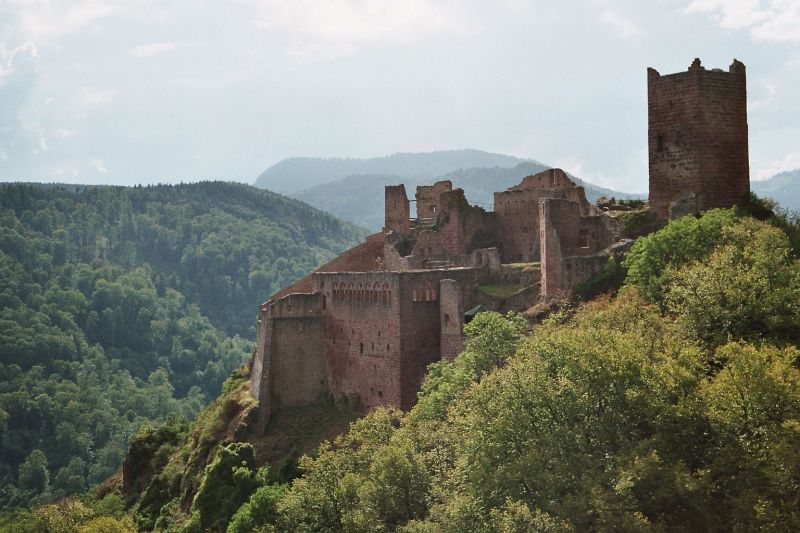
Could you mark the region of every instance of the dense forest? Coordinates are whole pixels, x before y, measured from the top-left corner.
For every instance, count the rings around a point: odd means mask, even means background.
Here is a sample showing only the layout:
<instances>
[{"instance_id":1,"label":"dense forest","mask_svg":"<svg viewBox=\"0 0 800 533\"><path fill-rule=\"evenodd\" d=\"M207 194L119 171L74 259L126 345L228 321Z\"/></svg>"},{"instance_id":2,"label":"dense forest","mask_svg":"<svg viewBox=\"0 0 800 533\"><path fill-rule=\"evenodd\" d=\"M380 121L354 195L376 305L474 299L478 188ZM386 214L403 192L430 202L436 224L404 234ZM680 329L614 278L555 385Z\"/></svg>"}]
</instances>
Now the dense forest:
<instances>
[{"instance_id":1,"label":"dense forest","mask_svg":"<svg viewBox=\"0 0 800 533\"><path fill-rule=\"evenodd\" d=\"M0 185L0 509L42 502L81 491L108 478L119 468L131 435L155 421L190 419L221 391L222 382L253 352L256 307L272 292L297 279L362 238L365 232L297 201L248 186L229 183L209 182L174 186L122 187L53 186L10 184Z\"/></svg>"},{"instance_id":2,"label":"dense forest","mask_svg":"<svg viewBox=\"0 0 800 533\"><path fill-rule=\"evenodd\" d=\"M222 395L191 428L170 422L137 437L130 454L142 465L142 488L121 487L10 516L22 531L58 531L47 524L67 525L67 531L270 532L400 532L404 533L622 531L797 531L800 527L800 289L800 224L757 203L748 210L711 210L699 218L685 217L638 241L620 266L623 276L610 277L609 293L587 302L565 300L529 333L529 321L517 314L480 313L466 327L466 349L453 361L432 363L415 406L409 413L382 408L353 423L349 430L300 459L294 467L275 470L258 462L260 441L243 435L230 439L232 423L252 406L243 374L233 374Z\"/></svg>"}]
</instances>

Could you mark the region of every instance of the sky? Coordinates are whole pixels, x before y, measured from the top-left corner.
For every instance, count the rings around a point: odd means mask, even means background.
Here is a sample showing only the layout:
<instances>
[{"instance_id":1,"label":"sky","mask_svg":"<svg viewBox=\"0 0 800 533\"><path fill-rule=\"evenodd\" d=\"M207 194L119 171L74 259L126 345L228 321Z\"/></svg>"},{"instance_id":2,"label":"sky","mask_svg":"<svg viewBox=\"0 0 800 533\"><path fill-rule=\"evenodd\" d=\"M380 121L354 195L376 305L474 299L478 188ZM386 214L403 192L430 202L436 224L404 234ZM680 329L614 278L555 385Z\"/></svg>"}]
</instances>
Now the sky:
<instances>
[{"instance_id":1,"label":"sky","mask_svg":"<svg viewBox=\"0 0 800 533\"><path fill-rule=\"evenodd\" d=\"M727 68L735 57L747 64L751 178L762 179L800 166L800 0L491 0L255 0L199 1L0 0L0 180L124 184L191 181L218 179L252 182L266 167L293 156L360 157L469 147L528 158L563 168L588 181L628 192L647 191L647 150L646 68L653 67L663 75L686 70L696 56L706 68Z\"/></svg>"}]
</instances>

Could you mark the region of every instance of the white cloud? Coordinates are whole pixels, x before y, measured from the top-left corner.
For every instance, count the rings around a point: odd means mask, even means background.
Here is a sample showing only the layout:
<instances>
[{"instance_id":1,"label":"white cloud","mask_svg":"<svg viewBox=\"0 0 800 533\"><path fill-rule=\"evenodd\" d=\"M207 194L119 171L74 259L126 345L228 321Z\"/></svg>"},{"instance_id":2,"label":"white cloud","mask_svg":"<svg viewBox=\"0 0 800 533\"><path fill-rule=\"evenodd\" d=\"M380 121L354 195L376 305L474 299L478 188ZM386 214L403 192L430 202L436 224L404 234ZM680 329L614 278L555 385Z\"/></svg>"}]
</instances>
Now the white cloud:
<instances>
[{"instance_id":1,"label":"white cloud","mask_svg":"<svg viewBox=\"0 0 800 533\"><path fill-rule=\"evenodd\" d=\"M753 39L767 41L800 41L800 3L796 0L693 0L686 9L686 13L708 13L724 28L749 30Z\"/></svg>"},{"instance_id":2,"label":"white cloud","mask_svg":"<svg viewBox=\"0 0 800 533\"><path fill-rule=\"evenodd\" d=\"M9 52L5 66L0 64L0 142L3 146L6 159L25 153L37 154L48 150L46 135L41 125L25 116L24 109L34 88L39 71L39 54L36 45L31 42L27 42Z\"/></svg>"},{"instance_id":3,"label":"white cloud","mask_svg":"<svg viewBox=\"0 0 800 533\"><path fill-rule=\"evenodd\" d=\"M60 139L67 139L71 138L75 136L75 131L61 128L58 128L51 131L51 136Z\"/></svg>"},{"instance_id":4,"label":"white cloud","mask_svg":"<svg viewBox=\"0 0 800 533\"><path fill-rule=\"evenodd\" d=\"M612 31L622 38L628 38L638 36L641 32L637 25L631 20L611 11L604 11L600 16L600 21Z\"/></svg>"},{"instance_id":5,"label":"white cloud","mask_svg":"<svg viewBox=\"0 0 800 533\"><path fill-rule=\"evenodd\" d=\"M755 92L758 96L752 97L748 100L748 112L756 111L767 107L776 100L778 93L778 86L774 81L766 80L757 80L756 85L756 91L750 90L751 95Z\"/></svg>"},{"instance_id":6,"label":"white cloud","mask_svg":"<svg viewBox=\"0 0 800 533\"><path fill-rule=\"evenodd\" d=\"M157 42L138 46L133 49L133 54L138 57L150 57L169 52L181 46L181 43L173 42Z\"/></svg>"},{"instance_id":7,"label":"white cloud","mask_svg":"<svg viewBox=\"0 0 800 533\"><path fill-rule=\"evenodd\" d=\"M101 0L73 0L66 2L55 0L6 0L4 8L18 16L13 26L27 38L39 42L50 42L62 36L74 33L81 30L103 18L115 12L119 9L113 2Z\"/></svg>"},{"instance_id":8,"label":"white cloud","mask_svg":"<svg viewBox=\"0 0 800 533\"><path fill-rule=\"evenodd\" d=\"M756 180L766 180L782 172L798 169L800 168L800 153L793 152L788 154L781 159L772 162L768 165L760 169L756 172Z\"/></svg>"},{"instance_id":9,"label":"white cloud","mask_svg":"<svg viewBox=\"0 0 800 533\"><path fill-rule=\"evenodd\" d=\"M117 97L118 92L114 90L90 89L83 92L83 103L89 105L102 105L110 103Z\"/></svg>"},{"instance_id":10,"label":"white cloud","mask_svg":"<svg viewBox=\"0 0 800 533\"><path fill-rule=\"evenodd\" d=\"M31 77L38 72L38 68L40 57L35 43L29 41L14 49L9 55L6 66L0 64L0 86L9 81L14 76L22 76Z\"/></svg>"},{"instance_id":11,"label":"white cloud","mask_svg":"<svg viewBox=\"0 0 800 533\"><path fill-rule=\"evenodd\" d=\"M90 161L90 162L94 169L101 173L105 174L107 171L105 164L103 159L99 158L95 158Z\"/></svg>"},{"instance_id":12,"label":"white cloud","mask_svg":"<svg viewBox=\"0 0 800 533\"><path fill-rule=\"evenodd\" d=\"M6 153L3 149L0 149L0 161L4 161L8 159L8 155Z\"/></svg>"},{"instance_id":13,"label":"white cloud","mask_svg":"<svg viewBox=\"0 0 800 533\"><path fill-rule=\"evenodd\" d=\"M32 151L33 154L37 154L45 152L49 150L48 141L44 129L39 123L35 123L30 125L30 127L33 132L35 136L35 145Z\"/></svg>"},{"instance_id":14,"label":"white cloud","mask_svg":"<svg viewBox=\"0 0 800 533\"><path fill-rule=\"evenodd\" d=\"M380 42L408 42L422 35L468 31L471 25L467 23L461 3L455 0L335 0L324 2L313 0L243 0L254 8L256 15L254 22L256 26L267 31L288 34L291 40L288 50L295 55L325 54L330 55L347 55L360 47Z\"/></svg>"}]
</instances>

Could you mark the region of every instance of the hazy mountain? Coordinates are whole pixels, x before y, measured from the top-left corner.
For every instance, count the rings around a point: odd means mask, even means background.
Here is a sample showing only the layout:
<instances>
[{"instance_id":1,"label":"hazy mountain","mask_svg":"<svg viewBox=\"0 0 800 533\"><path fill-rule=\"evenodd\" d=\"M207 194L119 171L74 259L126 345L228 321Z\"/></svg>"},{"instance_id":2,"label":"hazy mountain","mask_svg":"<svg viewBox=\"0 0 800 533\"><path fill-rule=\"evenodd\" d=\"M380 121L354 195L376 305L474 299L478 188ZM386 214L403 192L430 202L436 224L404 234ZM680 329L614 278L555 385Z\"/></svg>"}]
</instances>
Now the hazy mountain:
<instances>
[{"instance_id":1,"label":"hazy mountain","mask_svg":"<svg viewBox=\"0 0 800 533\"><path fill-rule=\"evenodd\" d=\"M528 160L510 156L469 149L416 153L400 153L387 156L363 159L349 158L319 158L305 157L285 159L265 170L255 181L255 186L286 194L292 194L328 182L354 175L392 175L422 180L436 177L461 168L490 167L513 167Z\"/></svg>"},{"instance_id":2,"label":"hazy mountain","mask_svg":"<svg viewBox=\"0 0 800 533\"><path fill-rule=\"evenodd\" d=\"M540 172L550 167L532 161L520 163L511 168L491 167L460 168L436 176L421 179L407 178L397 174L363 175L351 175L298 192L292 196L313 206L370 229L377 229L382 226L384 214L384 185L405 183L408 196L413 199L416 186L423 183L428 184L438 180L450 179L455 187L463 188L471 203L492 208L494 191L501 191L520 182L523 177ZM614 196L618 198L627 198L633 196L588 184L577 178L571 177L578 183L585 186L588 199L592 202L601 196Z\"/></svg>"},{"instance_id":3,"label":"hazy mountain","mask_svg":"<svg viewBox=\"0 0 800 533\"><path fill-rule=\"evenodd\" d=\"M781 173L767 180L761 181L751 181L751 188L758 196L765 197L770 197L776 200L784 208L790 210L800 210L800 169L793 170Z\"/></svg>"}]
</instances>

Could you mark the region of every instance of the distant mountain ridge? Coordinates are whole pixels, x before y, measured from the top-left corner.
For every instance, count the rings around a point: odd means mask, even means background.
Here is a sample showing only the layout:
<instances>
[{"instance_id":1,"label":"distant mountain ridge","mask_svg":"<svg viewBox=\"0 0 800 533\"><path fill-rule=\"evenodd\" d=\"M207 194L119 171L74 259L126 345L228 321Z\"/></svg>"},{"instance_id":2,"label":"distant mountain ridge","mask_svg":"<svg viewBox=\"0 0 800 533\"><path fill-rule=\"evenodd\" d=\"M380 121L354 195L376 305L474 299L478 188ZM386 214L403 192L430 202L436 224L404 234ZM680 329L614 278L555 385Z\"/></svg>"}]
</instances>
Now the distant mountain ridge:
<instances>
[{"instance_id":1,"label":"distant mountain ridge","mask_svg":"<svg viewBox=\"0 0 800 533\"><path fill-rule=\"evenodd\" d=\"M262 172L255 181L254 186L290 195L318 185L355 175L389 175L424 180L439 176L460 168L493 167L509 168L524 162L536 162L531 160L470 149L414 153L399 153L381 157L359 159L351 158L296 157L283 160Z\"/></svg>"},{"instance_id":2,"label":"distant mountain ridge","mask_svg":"<svg viewBox=\"0 0 800 533\"><path fill-rule=\"evenodd\" d=\"M256 181L256 187L266 187L283 193L349 221L370 229L379 229L383 224L384 185L405 183L409 197L413 197L417 185L448 179L457 187L463 188L469 201L489 208L493 203L493 193L517 184L526 176L546 170L549 166L534 160L473 150L452 150L439 152L394 155L369 159L348 159L296 158L284 160L265 171ZM594 201L601 196L614 196L618 198L630 198L636 196L596 186L571 176L578 183L584 186L589 200ZM297 183L316 183L306 188L298 188Z\"/></svg>"},{"instance_id":3,"label":"distant mountain ridge","mask_svg":"<svg viewBox=\"0 0 800 533\"><path fill-rule=\"evenodd\" d=\"M759 181L751 181L751 190L761 197L770 197L777 201L783 208L792 211L800 210L800 169L780 173L767 180Z\"/></svg>"},{"instance_id":4,"label":"distant mountain ridge","mask_svg":"<svg viewBox=\"0 0 800 533\"><path fill-rule=\"evenodd\" d=\"M454 187L463 188L468 199L472 204L491 209L493 202L493 193L517 184L525 177L550 168L537 162L524 162L510 168L489 168L481 167L454 170L442 175L426 179L414 179L396 175L352 175L313 187L292 195L295 198L334 215L372 230L382 228L384 216L384 185L404 183L410 198L415 194L415 186L441 180L452 180ZM614 196L618 198L629 198L634 196L595 186L571 176L576 183L584 186L589 200L594 201L601 196Z\"/></svg>"}]
</instances>

